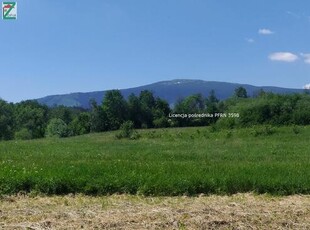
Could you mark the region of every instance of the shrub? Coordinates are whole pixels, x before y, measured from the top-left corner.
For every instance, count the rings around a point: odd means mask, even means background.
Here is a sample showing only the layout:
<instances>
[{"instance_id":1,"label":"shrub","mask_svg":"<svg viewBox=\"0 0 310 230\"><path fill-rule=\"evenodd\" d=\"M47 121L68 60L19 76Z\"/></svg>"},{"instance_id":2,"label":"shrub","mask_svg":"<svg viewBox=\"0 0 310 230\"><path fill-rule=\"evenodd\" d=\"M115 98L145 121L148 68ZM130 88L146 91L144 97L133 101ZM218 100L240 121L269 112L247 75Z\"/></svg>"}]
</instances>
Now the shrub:
<instances>
[{"instance_id":1,"label":"shrub","mask_svg":"<svg viewBox=\"0 0 310 230\"><path fill-rule=\"evenodd\" d=\"M295 125L294 125L292 129L293 133L295 134L299 134L301 131L300 127L299 127Z\"/></svg>"},{"instance_id":2,"label":"shrub","mask_svg":"<svg viewBox=\"0 0 310 230\"><path fill-rule=\"evenodd\" d=\"M237 125L236 118L232 118L228 117L229 118L222 118L217 121L216 124L217 127L227 129L232 129L236 127Z\"/></svg>"},{"instance_id":3,"label":"shrub","mask_svg":"<svg viewBox=\"0 0 310 230\"><path fill-rule=\"evenodd\" d=\"M131 136L130 137L131 140L136 140L140 138L141 136L138 132L134 130Z\"/></svg>"},{"instance_id":4,"label":"shrub","mask_svg":"<svg viewBox=\"0 0 310 230\"><path fill-rule=\"evenodd\" d=\"M271 135L275 133L276 132L275 128L269 125L265 125L264 128L264 133L267 135Z\"/></svg>"},{"instance_id":5,"label":"shrub","mask_svg":"<svg viewBox=\"0 0 310 230\"><path fill-rule=\"evenodd\" d=\"M153 122L155 128L160 128L169 127L169 123L167 118L165 117L160 117L162 118L155 119Z\"/></svg>"},{"instance_id":6,"label":"shrub","mask_svg":"<svg viewBox=\"0 0 310 230\"><path fill-rule=\"evenodd\" d=\"M276 132L275 128L269 125L266 125L262 127L260 126L258 127L254 126L252 132L251 132L253 136L257 137L258 136L267 136L272 135Z\"/></svg>"},{"instance_id":7,"label":"shrub","mask_svg":"<svg viewBox=\"0 0 310 230\"><path fill-rule=\"evenodd\" d=\"M61 119L57 118L52 118L54 119L51 119L47 127L46 134L47 137L66 137L69 135L69 131L66 123Z\"/></svg>"},{"instance_id":8,"label":"shrub","mask_svg":"<svg viewBox=\"0 0 310 230\"><path fill-rule=\"evenodd\" d=\"M134 129L134 125L132 121L127 121L123 123L120 128L120 131L117 135L116 133L116 138L119 139L125 138L132 139L136 139L140 138L140 136Z\"/></svg>"},{"instance_id":9,"label":"shrub","mask_svg":"<svg viewBox=\"0 0 310 230\"><path fill-rule=\"evenodd\" d=\"M15 139L20 140L28 140L32 139L32 133L26 128L22 128L22 129L16 132L15 133Z\"/></svg>"}]
</instances>

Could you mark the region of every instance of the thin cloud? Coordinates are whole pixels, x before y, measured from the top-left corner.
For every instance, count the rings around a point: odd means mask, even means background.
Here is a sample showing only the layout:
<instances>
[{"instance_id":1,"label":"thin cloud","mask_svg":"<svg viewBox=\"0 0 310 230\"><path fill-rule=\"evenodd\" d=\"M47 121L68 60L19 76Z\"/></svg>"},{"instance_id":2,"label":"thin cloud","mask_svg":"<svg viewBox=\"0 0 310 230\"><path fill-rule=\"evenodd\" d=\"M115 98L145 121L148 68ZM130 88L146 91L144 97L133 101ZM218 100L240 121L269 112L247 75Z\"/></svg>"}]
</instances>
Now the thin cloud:
<instances>
[{"instance_id":1,"label":"thin cloud","mask_svg":"<svg viewBox=\"0 0 310 230\"><path fill-rule=\"evenodd\" d=\"M309 22L310 22L310 16L305 14L306 13L298 13L290 11L286 11L286 14L297 20L305 20Z\"/></svg>"},{"instance_id":2,"label":"thin cloud","mask_svg":"<svg viewBox=\"0 0 310 230\"><path fill-rule=\"evenodd\" d=\"M302 87L305 89L310 89L310 83L305 85Z\"/></svg>"},{"instance_id":3,"label":"thin cloud","mask_svg":"<svg viewBox=\"0 0 310 230\"><path fill-rule=\"evenodd\" d=\"M287 11L286 13L291 16L298 19L301 17L300 15L291 11Z\"/></svg>"},{"instance_id":4,"label":"thin cloud","mask_svg":"<svg viewBox=\"0 0 310 230\"><path fill-rule=\"evenodd\" d=\"M275 33L276 32L269 30L271 29L262 28L264 29L259 29L258 32L259 34L264 35L271 35Z\"/></svg>"},{"instance_id":5,"label":"thin cloud","mask_svg":"<svg viewBox=\"0 0 310 230\"><path fill-rule=\"evenodd\" d=\"M273 53L269 55L269 59L272 61L291 62L296 62L294 61L298 60L298 56L292 53L288 52L275 52L277 53Z\"/></svg>"},{"instance_id":6,"label":"thin cloud","mask_svg":"<svg viewBox=\"0 0 310 230\"><path fill-rule=\"evenodd\" d=\"M254 39L250 38L246 38L245 40L249 43L254 43L256 41Z\"/></svg>"},{"instance_id":7,"label":"thin cloud","mask_svg":"<svg viewBox=\"0 0 310 230\"><path fill-rule=\"evenodd\" d=\"M304 62L308 64L310 64L310 53L305 53L307 54L301 53L300 55L304 58Z\"/></svg>"}]
</instances>

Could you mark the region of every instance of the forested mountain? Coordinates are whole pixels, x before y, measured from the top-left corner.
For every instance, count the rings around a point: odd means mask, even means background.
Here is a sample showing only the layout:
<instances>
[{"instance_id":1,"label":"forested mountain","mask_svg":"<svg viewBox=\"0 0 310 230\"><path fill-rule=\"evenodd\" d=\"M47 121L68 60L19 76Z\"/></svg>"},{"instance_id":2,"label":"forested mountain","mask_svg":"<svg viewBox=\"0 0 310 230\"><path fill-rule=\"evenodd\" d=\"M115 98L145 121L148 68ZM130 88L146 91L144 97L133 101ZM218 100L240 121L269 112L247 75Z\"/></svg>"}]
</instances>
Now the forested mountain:
<instances>
[{"instance_id":1,"label":"forested mountain","mask_svg":"<svg viewBox=\"0 0 310 230\"><path fill-rule=\"evenodd\" d=\"M293 93L300 93L304 91L301 89L294 89L275 87L263 86L261 87L244 84L229 83L223 82L195 80L177 79L176 80L164 81L138 87L120 90L123 96L127 99L130 94L133 93L138 96L142 90L147 90L153 92L154 96L159 97L167 101L171 105L175 104L179 100L191 95L200 93L201 95L207 97L213 89L218 99L223 100L228 98L233 95L236 88L241 86L245 88L250 97L255 96L260 90L264 90L266 92L270 92L282 94ZM99 104L101 103L106 91L95 91L97 92L75 93L48 96L36 100L40 103L50 106L61 105L72 107L77 107L90 108L90 100L93 99Z\"/></svg>"}]
</instances>

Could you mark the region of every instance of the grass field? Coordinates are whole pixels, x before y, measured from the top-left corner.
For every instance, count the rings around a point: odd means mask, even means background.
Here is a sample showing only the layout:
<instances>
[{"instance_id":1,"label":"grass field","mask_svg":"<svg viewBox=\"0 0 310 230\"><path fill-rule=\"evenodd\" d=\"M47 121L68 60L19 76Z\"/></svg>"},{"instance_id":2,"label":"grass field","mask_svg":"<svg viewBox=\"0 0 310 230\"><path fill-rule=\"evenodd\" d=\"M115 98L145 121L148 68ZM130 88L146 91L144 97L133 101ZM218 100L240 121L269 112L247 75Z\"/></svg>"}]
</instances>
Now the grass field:
<instances>
[{"instance_id":1,"label":"grass field","mask_svg":"<svg viewBox=\"0 0 310 230\"><path fill-rule=\"evenodd\" d=\"M131 140L125 139L117 140L114 132L87 135L63 139L43 139L28 141L16 141L0 142L0 194L32 193L59 194L79 193L93 195L101 195L119 193L150 195L193 195L202 193L209 194L232 194L240 192L268 193L281 195L298 194L310 194L310 127L284 127L271 129L263 126L255 128L217 131L210 127L165 129L157 130L140 130L141 138L137 140Z\"/></svg>"}]
</instances>

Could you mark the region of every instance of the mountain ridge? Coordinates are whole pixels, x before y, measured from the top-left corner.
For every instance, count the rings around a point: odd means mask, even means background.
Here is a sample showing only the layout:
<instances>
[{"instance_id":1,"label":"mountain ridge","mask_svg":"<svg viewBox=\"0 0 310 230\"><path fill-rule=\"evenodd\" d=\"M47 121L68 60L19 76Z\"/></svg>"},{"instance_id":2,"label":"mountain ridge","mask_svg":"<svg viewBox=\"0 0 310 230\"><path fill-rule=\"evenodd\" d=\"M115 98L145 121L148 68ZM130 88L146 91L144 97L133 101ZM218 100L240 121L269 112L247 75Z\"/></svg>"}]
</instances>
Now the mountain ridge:
<instances>
[{"instance_id":1,"label":"mountain ridge","mask_svg":"<svg viewBox=\"0 0 310 230\"><path fill-rule=\"evenodd\" d=\"M155 83L124 89L119 89L124 97L127 98L131 93L138 95L143 90L150 90L155 96L166 100L171 106L178 100L193 94L200 93L207 98L211 90L214 90L216 95L221 101L233 95L235 89L241 86L245 88L250 96L262 90L269 92L284 94L293 93L300 93L304 91L301 89L286 88L271 86L255 86L248 84L213 81L208 81L196 79L173 79L175 80L160 81ZM62 105L72 107L77 107L90 108L89 100L93 99L100 104L105 94L109 90L102 90L104 91L80 92L76 92L65 94L51 95L36 99L40 103L51 107L52 106Z\"/></svg>"}]
</instances>

